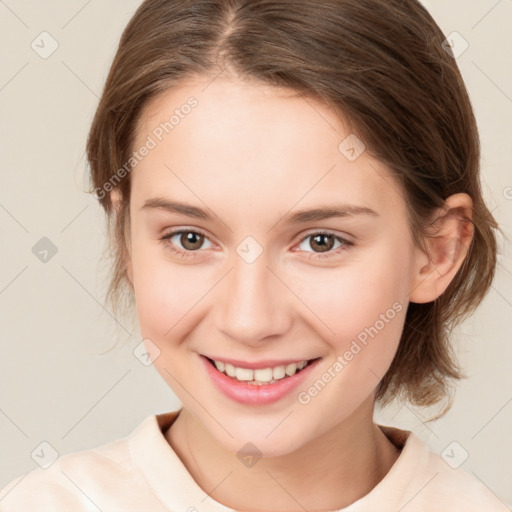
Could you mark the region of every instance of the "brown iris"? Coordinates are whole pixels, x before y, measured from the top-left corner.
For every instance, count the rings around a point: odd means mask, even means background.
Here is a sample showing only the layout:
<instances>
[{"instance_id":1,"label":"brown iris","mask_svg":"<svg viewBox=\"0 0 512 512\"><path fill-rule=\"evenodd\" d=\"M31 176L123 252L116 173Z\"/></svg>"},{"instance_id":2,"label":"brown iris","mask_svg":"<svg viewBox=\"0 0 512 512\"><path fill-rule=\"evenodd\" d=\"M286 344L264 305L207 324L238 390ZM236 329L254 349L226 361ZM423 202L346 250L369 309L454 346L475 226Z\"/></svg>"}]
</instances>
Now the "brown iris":
<instances>
[{"instance_id":1,"label":"brown iris","mask_svg":"<svg viewBox=\"0 0 512 512\"><path fill-rule=\"evenodd\" d=\"M312 237L311 238L310 246L315 250L315 244L319 248L319 252L325 252L331 250L334 244L334 236L329 234L318 234ZM332 239L330 243L325 243L326 238Z\"/></svg>"},{"instance_id":2,"label":"brown iris","mask_svg":"<svg viewBox=\"0 0 512 512\"><path fill-rule=\"evenodd\" d=\"M180 242L185 249L192 251L199 249L203 245L204 241L204 237L201 233L187 232L183 232L180 237ZM187 244L191 244L188 247Z\"/></svg>"}]
</instances>

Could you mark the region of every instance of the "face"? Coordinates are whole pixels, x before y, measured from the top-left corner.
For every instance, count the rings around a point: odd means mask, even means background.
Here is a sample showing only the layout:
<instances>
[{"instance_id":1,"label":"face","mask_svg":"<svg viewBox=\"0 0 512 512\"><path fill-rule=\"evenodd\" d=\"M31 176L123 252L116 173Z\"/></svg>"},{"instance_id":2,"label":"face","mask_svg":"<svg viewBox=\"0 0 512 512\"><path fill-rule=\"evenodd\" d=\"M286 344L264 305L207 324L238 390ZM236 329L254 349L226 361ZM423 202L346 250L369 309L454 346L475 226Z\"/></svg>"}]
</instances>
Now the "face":
<instances>
[{"instance_id":1,"label":"face","mask_svg":"<svg viewBox=\"0 0 512 512\"><path fill-rule=\"evenodd\" d=\"M393 359L401 334L411 288L414 251L408 227L404 197L387 169L365 151L354 159L361 148L355 145L350 133L334 113L318 101L301 98L289 90L218 78L207 86L207 81L188 82L150 101L140 121L133 150L146 146L150 149L131 172L129 276L134 288L141 333L150 352L158 355L153 364L190 413L225 449L235 452L249 440L267 457L289 453L350 420L363 406L371 419L375 389ZM224 363L224 371L234 372L234 378L219 372L207 358ZM267 384L247 383L246 378ZM293 364L308 361L304 368Z\"/></svg>"}]
</instances>

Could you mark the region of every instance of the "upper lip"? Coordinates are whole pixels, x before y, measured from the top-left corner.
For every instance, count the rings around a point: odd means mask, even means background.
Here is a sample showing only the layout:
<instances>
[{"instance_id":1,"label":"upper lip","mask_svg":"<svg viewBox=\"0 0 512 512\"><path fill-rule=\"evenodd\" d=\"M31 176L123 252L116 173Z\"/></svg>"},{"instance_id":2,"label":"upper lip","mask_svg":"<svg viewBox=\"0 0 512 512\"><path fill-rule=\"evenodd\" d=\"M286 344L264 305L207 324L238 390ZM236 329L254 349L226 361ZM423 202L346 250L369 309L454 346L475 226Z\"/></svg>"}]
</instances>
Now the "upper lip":
<instances>
[{"instance_id":1,"label":"upper lip","mask_svg":"<svg viewBox=\"0 0 512 512\"><path fill-rule=\"evenodd\" d=\"M296 363L303 361L309 361L316 358L306 358L300 359L300 358L280 360L273 359L263 360L251 362L232 359L222 357L210 356L202 354L209 359L219 361L230 364L236 367L250 369L263 369L271 367L281 366L281 365L285 366L289 364Z\"/></svg>"}]
</instances>

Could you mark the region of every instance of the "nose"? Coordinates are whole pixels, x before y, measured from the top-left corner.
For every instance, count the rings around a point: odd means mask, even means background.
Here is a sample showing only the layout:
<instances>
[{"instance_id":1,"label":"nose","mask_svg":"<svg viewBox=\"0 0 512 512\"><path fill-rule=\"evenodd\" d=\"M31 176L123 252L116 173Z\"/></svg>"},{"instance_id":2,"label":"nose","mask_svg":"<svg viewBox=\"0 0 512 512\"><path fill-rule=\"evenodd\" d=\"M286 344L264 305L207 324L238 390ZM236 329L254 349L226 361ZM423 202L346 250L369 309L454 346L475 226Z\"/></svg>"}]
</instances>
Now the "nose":
<instances>
[{"instance_id":1,"label":"nose","mask_svg":"<svg viewBox=\"0 0 512 512\"><path fill-rule=\"evenodd\" d=\"M291 293L286 287L273 269L269 268L267 259L264 252L256 261L249 263L237 255L234 255L232 269L225 278L218 290L216 309L216 328L225 335L240 343L256 346L269 341L268 338L282 336L290 327L292 320L290 297Z\"/></svg>"}]
</instances>

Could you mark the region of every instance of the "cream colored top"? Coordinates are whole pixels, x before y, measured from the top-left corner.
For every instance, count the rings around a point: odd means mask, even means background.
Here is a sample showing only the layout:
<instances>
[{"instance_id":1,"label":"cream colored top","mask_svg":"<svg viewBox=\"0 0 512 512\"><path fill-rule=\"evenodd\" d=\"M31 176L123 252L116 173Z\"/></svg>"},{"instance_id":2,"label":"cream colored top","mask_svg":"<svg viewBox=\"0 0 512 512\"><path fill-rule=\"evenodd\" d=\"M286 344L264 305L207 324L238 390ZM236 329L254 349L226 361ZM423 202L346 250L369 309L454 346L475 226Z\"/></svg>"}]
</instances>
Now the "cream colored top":
<instances>
[{"instance_id":1,"label":"cream colored top","mask_svg":"<svg viewBox=\"0 0 512 512\"><path fill-rule=\"evenodd\" d=\"M197 484L163 435L180 412L174 411L148 417L129 436L92 449L73 453L62 456L46 469L38 468L11 481L0 493L0 512L115 512L226 512L234 510L210 498ZM473 476L461 469L453 469L438 455L434 453L413 433L392 427L380 426L384 433L402 452L388 473L372 491L341 511L346 512L440 512L445 511L484 512L503 512L507 509L489 489Z\"/></svg>"}]
</instances>

